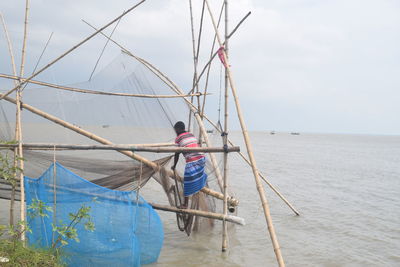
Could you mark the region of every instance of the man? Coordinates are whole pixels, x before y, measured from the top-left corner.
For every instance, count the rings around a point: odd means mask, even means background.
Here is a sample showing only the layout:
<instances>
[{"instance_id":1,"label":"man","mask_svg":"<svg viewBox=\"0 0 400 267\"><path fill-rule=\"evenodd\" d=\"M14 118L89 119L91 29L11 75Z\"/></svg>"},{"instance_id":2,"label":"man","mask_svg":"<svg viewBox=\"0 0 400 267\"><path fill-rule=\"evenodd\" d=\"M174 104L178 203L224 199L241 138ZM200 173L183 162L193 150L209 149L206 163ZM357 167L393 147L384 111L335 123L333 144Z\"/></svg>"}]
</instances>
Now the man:
<instances>
[{"instance_id":1,"label":"man","mask_svg":"<svg viewBox=\"0 0 400 267\"><path fill-rule=\"evenodd\" d=\"M205 165L206 161L204 153L194 152L192 153L181 153L184 155L186 162L184 177L184 204L179 207L185 209L188 207L189 197L190 196L200 191L206 184L207 179L207 175L205 172ZM198 147L198 142L196 138L192 133L185 131L185 125L182 121L178 121L174 126L175 131L177 135L175 142L179 147ZM179 157L180 153L176 152L174 159L174 163L171 169L175 170Z\"/></svg>"}]
</instances>

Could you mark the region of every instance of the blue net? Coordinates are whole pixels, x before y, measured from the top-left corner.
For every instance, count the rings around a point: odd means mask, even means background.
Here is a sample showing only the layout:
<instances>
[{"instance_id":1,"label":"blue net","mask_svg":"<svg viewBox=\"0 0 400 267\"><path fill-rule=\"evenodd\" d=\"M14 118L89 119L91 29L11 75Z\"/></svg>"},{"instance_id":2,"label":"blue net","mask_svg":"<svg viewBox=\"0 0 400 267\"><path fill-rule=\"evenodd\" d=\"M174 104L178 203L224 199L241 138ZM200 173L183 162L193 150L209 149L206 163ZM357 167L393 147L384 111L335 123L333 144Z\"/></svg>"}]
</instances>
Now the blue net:
<instances>
[{"instance_id":1,"label":"blue net","mask_svg":"<svg viewBox=\"0 0 400 267\"><path fill-rule=\"evenodd\" d=\"M82 222L76 225L79 242L68 240L68 244L64 246L65 258L68 266L139 266L157 261L163 242L163 230L162 223L158 215L147 202L133 191L127 192L112 190L96 185L76 175L58 163L50 166L40 178L34 179L25 177L26 197L27 205L31 205L35 199L43 201L46 205L53 208L53 212L48 211L48 217L37 216L32 219L27 219L32 232L27 235L29 244L41 247L50 247L58 238L58 234L53 231L52 224L59 226L63 225L69 225L71 221L70 213L75 214L83 205L90 208L90 217L95 226L95 231L87 231Z\"/></svg>"}]
</instances>

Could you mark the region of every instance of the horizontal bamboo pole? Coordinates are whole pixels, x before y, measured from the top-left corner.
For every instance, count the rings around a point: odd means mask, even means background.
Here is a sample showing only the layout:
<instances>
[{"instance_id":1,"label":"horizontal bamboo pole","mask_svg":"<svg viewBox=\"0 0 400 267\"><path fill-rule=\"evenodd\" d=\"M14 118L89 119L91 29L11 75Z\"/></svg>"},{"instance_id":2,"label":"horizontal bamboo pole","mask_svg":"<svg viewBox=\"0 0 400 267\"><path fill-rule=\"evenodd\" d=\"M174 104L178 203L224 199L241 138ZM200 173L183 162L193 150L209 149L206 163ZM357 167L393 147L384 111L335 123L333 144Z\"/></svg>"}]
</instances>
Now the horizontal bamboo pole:
<instances>
[{"instance_id":1,"label":"horizontal bamboo pole","mask_svg":"<svg viewBox=\"0 0 400 267\"><path fill-rule=\"evenodd\" d=\"M22 143L22 147L25 149L42 149L56 148L60 149L83 150L105 150L128 151L142 152L165 153L181 153L204 152L209 153L236 152L240 152L240 147L228 147L226 150L222 147L148 147L144 146L116 145L81 145L59 144L31 143ZM0 148L11 148L18 147L18 144L0 144Z\"/></svg>"},{"instance_id":2,"label":"horizontal bamboo pole","mask_svg":"<svg viewBox=\"0 0 400 267\"><path fill-rule=\"evenodd\" d=\"M245 225L245 221L243 218L231 215L227 215L216 213L198 210L190 209L180 209L175 207L157 204L153 203L149 203L154 209L159 210L173 212L178 213L187 214L204 217L214 219L225 221L226 221L240 225Z\"/></svg>"},{"instance_id":3,"label":"horizontal bamboo pole","mask_svg":"<svg viewBox=\"0 0 400 267\"><path fill-rule=\"evenodd\" d=\"M201 96L205 94L201 93L197 93L177 95L162 95L140 94L117 93L94 90L84 89L66 86L59 85L45 82L34 80L28 80L21 77L10 75L4 74L0 74L0 78L4 78L14 80L18 80L22 82L25 82L39 85L57 89L75 92L81 93L114 96L135 97L142 98L179 98L184 97Z\"/></svg>"},{"instance_id":4,"label":"horizontal bamboo pole","mask_svg":"<svg viewBox=\"0 0 400 267\"><path fill-rule=\"evenodd\" d=\"M113 143L106 139L96 135L95 134L83 129L63 120L34 107L24 103L21 103L22 108L23 108L46 119L62 126L86 137L102 144L109 145L114 145ZM143 163L148 166L158 171L160 167L155 163L151 161L144 157L129 151L123 150L119 152L131 158ZM219 199L223 200L223 194L210 189L210 188L205 187L200 190L204 193ZM16 105L16 100L12 98L0 93L0 99L3 99ZM236 206L240 203L238 200L232 197L227 200L231 205ZM180 176L175 176L174 172L171 170L165 170L168 176L174 179Z\"/></svg>"},{"instance_id":5,"label":"horizontal bamboo pole","mask_svg":"<svg viewBox=\"0 0 400 267\"><path fill-rule=\"evenodd\" d=\"M137 146L141 147L139 146L152 147L165 147L176 146L176 144L172 142L168 142L164 143L156 143L140 144L128 144L126 145L133 146Z\"/></svg>"}]
</instances>

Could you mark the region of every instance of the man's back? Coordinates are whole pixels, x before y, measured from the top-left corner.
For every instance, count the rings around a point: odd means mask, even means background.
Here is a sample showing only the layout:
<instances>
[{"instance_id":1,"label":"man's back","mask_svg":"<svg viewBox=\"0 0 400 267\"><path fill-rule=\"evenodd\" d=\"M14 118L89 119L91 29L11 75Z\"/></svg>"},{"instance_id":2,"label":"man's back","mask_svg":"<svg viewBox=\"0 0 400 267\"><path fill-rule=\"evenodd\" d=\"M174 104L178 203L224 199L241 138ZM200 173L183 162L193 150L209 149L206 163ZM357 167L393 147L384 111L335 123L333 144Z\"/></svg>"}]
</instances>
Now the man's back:
<instances>
[{"instance_id":1,"label":"man's back","mask_svg":"<svg viewBox=\"0 0 400 267\"><path fill-rule=\"evenodd\" d=\"M176 137L175 142L178 146L183 147L198 147L198 143L197 139L192 133L188 132L183 132ZM191 162L195 161L204 157L204 154L200 152L193 152L191 153L183 153L185 158L186 162Z\"/></svg>"}]
</instances>

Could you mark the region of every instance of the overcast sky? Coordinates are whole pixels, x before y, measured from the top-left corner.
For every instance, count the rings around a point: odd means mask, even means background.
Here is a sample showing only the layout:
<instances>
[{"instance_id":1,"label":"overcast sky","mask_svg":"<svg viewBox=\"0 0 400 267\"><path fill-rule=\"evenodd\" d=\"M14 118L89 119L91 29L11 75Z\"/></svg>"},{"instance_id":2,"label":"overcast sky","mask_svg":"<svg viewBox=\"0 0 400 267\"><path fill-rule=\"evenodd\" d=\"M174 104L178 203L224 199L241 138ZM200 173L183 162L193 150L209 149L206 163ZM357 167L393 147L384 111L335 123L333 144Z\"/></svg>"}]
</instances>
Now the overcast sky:
<instances>
[{"instance_id":1,"label":"overcast sky","mask_svg":"<svg viewBox=\"0 0 400 267\"><path fill-rule=\"evenodd\" d=\"M286 0L230 0L230 29L249 11L253 13L230 40L230 60L245 117L250 130L265 130L309 132L377 134L400 134L400 0L329 0L325 1L303 0L292 1ZM147 0L144 4L121 20L113 36L118 41L137 54L155 64L182 88L190 88L193 74L189 9L188 0ZM137 1L102 1L94 0L80 1L42 0L31 3L28 44L27 73L31 72L50 34L55 32L40 66L42 66L90 34L92 30L80 20L84 19L99 27L103 25L133 5ZM38 78L51 82L72 83L87 80L105 41L100 35L52 67ZM19 63L22 38L25 0L1 0L0 11L4 15L16 52L16 56ZM209 52L213 35L210 19L207 15L202 45L200 65L202 67ZM208 107L215 119L218 100L220 63L216 61L211 91L213 99ZM1 28L0 37L0 73L11 73L5 37ZM115 46L109 45L99 67L106 64L120 52ZM197 30L202 1L194 0L196 28ZM216 14L222 1L211 1ZM239 129L232 113L230 126Z\"/></svg>"}]
</instances>

